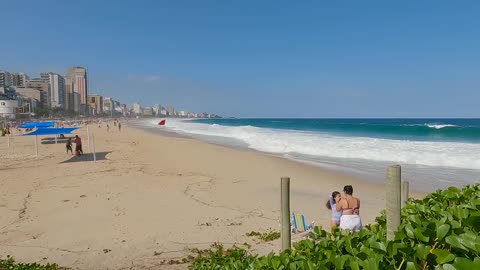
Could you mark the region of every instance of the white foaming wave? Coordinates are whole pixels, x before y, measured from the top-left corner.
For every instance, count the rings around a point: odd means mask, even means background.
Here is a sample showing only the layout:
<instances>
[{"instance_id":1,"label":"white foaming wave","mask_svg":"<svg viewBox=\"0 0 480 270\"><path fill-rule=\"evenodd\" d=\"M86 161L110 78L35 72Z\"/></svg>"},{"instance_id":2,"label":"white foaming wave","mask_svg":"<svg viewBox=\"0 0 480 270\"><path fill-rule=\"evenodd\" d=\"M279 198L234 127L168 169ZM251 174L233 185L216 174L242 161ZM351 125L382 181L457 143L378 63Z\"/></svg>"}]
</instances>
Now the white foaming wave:
<instances>
[{"instance_id":1,"label":"white foaming wave","mask_svg":"<svg viewBox=\"0 0 480 270\"><path fill-rule=\"evenodd\" d=\"M447 124L424 124L427 126L431 128L440 129L447 127L457 127L457 125Z\"/></svg>"},{"instance_id":2,"label":"white foaming wave","mask_svg":"<svg viewBox=\"0 0 480 270\"><path fill-rule=\"evenodd\" d=\"M394 162L404 164L410 164L432 166L453 167L467 169L480 169L480 144L445 142L412 141L381 139L361 137L343 137L311 132L268 129L249 126L228 126L205 124L177 121L168 121L166 126L178 132L201 135L226 137L240 140L246 143L250 148L261 151L281 154L296 153L322 157L344 158Z\"/></svg>"}]
</instances>

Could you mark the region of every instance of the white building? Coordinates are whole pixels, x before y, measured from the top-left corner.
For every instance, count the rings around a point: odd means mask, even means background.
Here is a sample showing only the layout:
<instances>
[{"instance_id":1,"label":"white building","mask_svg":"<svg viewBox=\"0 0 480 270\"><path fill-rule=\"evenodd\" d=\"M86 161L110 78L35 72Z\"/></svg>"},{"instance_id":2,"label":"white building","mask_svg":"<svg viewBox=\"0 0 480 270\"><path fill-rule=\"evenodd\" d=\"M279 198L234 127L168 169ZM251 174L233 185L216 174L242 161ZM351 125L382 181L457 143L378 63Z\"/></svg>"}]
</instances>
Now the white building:
<instances>
[{"instance_id":1,"label":"white building","mask_svg":"<svg viewBox=\"0 0 480 270\"><path fill-rule=\"evenodd\" d=\"M155 104L153 108L153 113L154 111L155 116L157 116L161 115L161 108L162 108L160 104Z\"/></svg>"},{"instance_id":2,"label":"white building","mask_svg":"<svg viewBox=\"0 0 480 270\"><path fill-rule=\"evenodd\" d=\"M15 119L16 117L16 110L18 106L18 100L0 100L0 118Z\"/></svg>"},{"instance_id":3,"label":"white building","mask_svg":"<svg viewBox=\"0 0 480 270\"><path fill-rule=\"evenodd\" d=\"M137 103L133 103L132 109L133 109L134 114L142 114L142 109L140 103L136 102Z\"/></svg>"},{"instance_id":4,"label":"white building","mask_svg":"<svg viewBox=\"0 0 480 270\"><path fill-rule=\"evenodd\" d=\"M60 75L55 73L50 72L48 73L42 73L41 76L42 79L49 84L50 94L50 104L51 108L65 108L65 82L64 78Z\"/></svg>"}]
</instances>

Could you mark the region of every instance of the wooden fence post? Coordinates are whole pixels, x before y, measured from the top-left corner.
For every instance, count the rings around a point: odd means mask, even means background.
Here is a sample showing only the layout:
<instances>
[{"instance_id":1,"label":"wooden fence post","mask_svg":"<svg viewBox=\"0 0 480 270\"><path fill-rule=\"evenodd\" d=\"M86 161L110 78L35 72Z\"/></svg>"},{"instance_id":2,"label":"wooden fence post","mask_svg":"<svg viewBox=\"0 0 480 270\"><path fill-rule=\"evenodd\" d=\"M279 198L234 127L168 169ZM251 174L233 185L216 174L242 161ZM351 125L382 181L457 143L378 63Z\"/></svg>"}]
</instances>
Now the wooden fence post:
<instances>
[{"instance_id":1,"label":"wooden fence post","mask_svg":"<svg viewBox=\"0 0 480 270\"><path fill-rule=\"evenodd\" d=\"M291 248L291 236L290 213L290 177L282 177L281 180L281 223L282 229L281 233L282 243L282 251L286 250Z\"/></svg>"},{"instance_id":2,"label":"wooden fence post","mask_svg":"<svg viewBox=\"0 0 480 270\"><path fill-rule=\"evenodd\" d=\"M394 165L392 166L388 166L386 175L387 179L386 188L386 206L387 240L394 240L394 234L400 224L401 206L401 165Z\"/></svg>"},{"instance_id":3,"label":"wooden fence post","mask_svg":"<svg viewBox=\"0 0 480 270\"><path fill-rule=\"evenodd\" d=\"M401 192L401 208L403 208L406 204L408 200L409 196L409 182L407 181L402 181Z\"/></svg>"},{"instance_id":4,"label":"wooden fence post","mask_svg":"<svg viewBox=\"0 0 480 270\"><path fill-rule=\"evenodd\" d=\"M92 134L92 138L93 154L93 159L94 163L96 162L96 158L95 145L94 134Z\"/></svg>"}]
</instances>

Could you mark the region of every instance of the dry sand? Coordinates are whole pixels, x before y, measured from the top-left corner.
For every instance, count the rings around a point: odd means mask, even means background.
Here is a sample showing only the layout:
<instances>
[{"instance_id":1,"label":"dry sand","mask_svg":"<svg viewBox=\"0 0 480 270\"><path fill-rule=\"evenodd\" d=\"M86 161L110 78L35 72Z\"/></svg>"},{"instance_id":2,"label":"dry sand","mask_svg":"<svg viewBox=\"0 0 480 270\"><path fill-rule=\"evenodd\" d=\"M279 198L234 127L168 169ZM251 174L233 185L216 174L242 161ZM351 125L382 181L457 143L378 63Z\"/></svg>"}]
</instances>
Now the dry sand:
<instances>
[{"instance_id":1,"label":"dry sand","mask_svg":"<svg viewBox=\"0 0 480 270\"><path fill-rule=\"evenodd\" d=\"M354 185L354 192L362 201L361 214L364 224L372 222L384 206L384 186L330 172L314 167L252 151L227 148L190 139L158 135L127 127L119 133L110 123L110 133L104 127L90 126L90 132L94 133L98 160L94 164L92 154L88 154L86 128L79 129L76 133L82 137L86 155L79 157L67 156L63 142L56 145L51 141L39 139L39 156L35 157L34 138L28 137L12 136L10 149L6 137L0 137L0 256L12 255L22 262L53 262L75 269L186 269L188 265L168 266L159 265L161 261L185 257L189 248L206 248L216 241L229 246L246 242L252 245L252 251L263 254L280 249L280 240L262 243L244 235L251 231L280 230L280 176L291 176L291 209L305 214L308 220L328 228L330 213L324 206L329 194L347 184Z\"/></svg>"}]
</instances>

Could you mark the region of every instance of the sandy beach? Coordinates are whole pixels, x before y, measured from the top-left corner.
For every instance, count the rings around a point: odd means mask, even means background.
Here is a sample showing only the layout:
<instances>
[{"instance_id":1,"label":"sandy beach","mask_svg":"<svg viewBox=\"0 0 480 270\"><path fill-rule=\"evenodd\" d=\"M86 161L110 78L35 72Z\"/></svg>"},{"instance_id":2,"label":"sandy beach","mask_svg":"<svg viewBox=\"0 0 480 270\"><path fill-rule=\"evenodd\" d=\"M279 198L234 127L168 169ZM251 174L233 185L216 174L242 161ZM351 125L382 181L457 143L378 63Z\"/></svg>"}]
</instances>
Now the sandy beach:
<instances>
[{"instance_id":1,"label":"sandy beach","mask_svg":"<svg viewBox=\"0 0 480 270\"><path fill-rule=\"evenodd\" d=\"M187 264L173 266L161 265L162 260L180 259L190 254L188 248L208 248L214 241L228 245L250 243L252 252L263 254L280 249L280 241L260 242L244 234L253 231L280 230L280 177L285 176L291 177L291 211L305 213L307 220L328 228L330 213L324 205L332 191L341 190L346 183L354 186L354 194L362 200L361 215L364 224L372 222L384 206L384 186L254 151L228 148L182 137L162 136L126 126L120 132L111 125L110 132L95 125L90 126L90 132L94 134L97 160L94 164L87 142L86 127L75 131L83 140L85 155L76 157L66 154L64 143L55 144L44 137L39 138L39 156L35 157L34 138L28 137L12 136L10 148L5 137L0 137L0 254L14 256L17 260L27 262L54 262L73 269L187 269Z\"/></svg>"}]
</instances>

